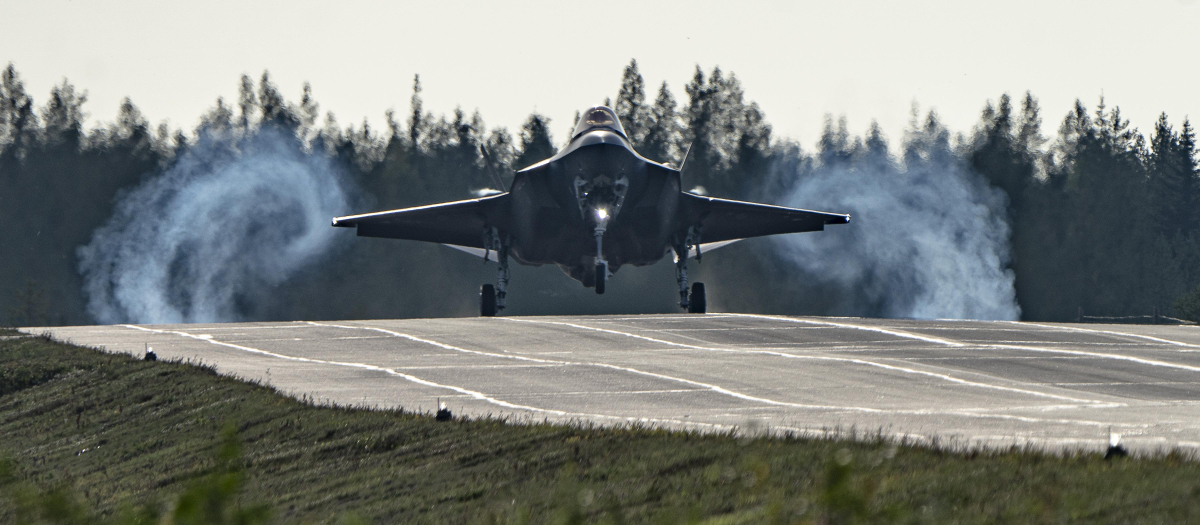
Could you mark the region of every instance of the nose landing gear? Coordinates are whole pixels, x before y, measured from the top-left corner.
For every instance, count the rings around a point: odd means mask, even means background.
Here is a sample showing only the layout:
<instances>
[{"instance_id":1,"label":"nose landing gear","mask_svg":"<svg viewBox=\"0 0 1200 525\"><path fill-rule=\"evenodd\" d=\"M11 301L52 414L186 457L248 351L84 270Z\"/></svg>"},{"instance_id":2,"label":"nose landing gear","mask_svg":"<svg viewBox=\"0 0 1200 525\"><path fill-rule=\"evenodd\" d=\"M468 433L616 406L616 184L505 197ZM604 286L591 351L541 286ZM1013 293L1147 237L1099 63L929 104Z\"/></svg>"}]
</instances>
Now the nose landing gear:
<instances>
[{"instance_id":1,"label":"nose landing gear","mask_svg":"<svg viewBox=\"0 0 1200 525\"><path fill-rule=\"evenodd\" d=\"M604 294L605 290L608 271L608 267L607 262L601 261L596 264L595 269L595 292L598 294Z\"/></svg>"},{"instance_id":2,"label":"nose landing gear","mask_svg":"<svg viewBox=\"0 0 1200 525\"><path fill-rule=\"evenodd\" d=\"M609 217L607 209L603 208L596 208L596 224L594 230L594 235L597 253L596 257L595 270L594 286L596 294L603 294L605 291L605 287L608 275L608 264L603 255L603 237L606 231L607 224Z\"/></svg>"}]
</instances>

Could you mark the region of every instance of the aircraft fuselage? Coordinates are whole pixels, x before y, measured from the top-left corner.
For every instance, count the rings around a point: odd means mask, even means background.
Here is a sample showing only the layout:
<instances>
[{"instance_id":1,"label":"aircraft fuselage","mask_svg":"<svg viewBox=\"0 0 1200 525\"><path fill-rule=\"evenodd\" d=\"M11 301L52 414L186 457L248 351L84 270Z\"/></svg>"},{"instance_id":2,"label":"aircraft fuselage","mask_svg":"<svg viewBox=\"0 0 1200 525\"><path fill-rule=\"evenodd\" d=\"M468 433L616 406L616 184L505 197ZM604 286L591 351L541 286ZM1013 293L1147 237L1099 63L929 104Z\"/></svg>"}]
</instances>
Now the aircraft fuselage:
<instances>
[{"instance_id":1,"label":"aircraft fuselage","mask_svg":"<svg viewBox=\"0 0 1200 525\"><path fill-rule=\"evenodd\" d=\"M556 264L573 277L591 287L598 254L608 263L610 273L625 264L646 265L659 261L671 246L676 230L675 218L681 193L679 172L641 157L622 136L599 128L579 135L556 156L516 173L511 189L511 223L505 229L511 236L511 253L520 263L532 265ZM596 228L605 221L601 255L594 239Z\"/></svg>"}]
</instances>

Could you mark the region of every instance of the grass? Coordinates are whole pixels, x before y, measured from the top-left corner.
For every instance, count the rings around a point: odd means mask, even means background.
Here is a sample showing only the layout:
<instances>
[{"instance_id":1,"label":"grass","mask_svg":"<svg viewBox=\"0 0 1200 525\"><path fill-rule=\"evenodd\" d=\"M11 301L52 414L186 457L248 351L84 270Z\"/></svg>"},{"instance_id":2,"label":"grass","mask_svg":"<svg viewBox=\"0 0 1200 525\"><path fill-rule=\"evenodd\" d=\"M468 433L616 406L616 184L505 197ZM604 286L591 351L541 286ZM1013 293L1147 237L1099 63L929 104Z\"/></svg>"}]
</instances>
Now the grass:
<instances>
[{"instance_id":1,"label":"grass","mask_svg":"<svg viewBox=\"0 0 1200 525\"><path fill-rule=\"evenodd\" d=\"M956 452L875 440L746 437L675 432L643 428L604 428L556 425L511 425L490 419L437 422L428 414L314 406L260 386L216 375L209 367L147 361L57 343L41 336L0 340L0 454L11 458L0 504L0 524L60 514L57 524L101 521L199 523L234 522L238 512L275 523L703 523L1178 523L1200 521L1200 464L1181 453L1106 461L1096 454L1054 455L1025 450ZM206 496L225 515L206 521L179 516Z\"/></svg>"}]
</instances>

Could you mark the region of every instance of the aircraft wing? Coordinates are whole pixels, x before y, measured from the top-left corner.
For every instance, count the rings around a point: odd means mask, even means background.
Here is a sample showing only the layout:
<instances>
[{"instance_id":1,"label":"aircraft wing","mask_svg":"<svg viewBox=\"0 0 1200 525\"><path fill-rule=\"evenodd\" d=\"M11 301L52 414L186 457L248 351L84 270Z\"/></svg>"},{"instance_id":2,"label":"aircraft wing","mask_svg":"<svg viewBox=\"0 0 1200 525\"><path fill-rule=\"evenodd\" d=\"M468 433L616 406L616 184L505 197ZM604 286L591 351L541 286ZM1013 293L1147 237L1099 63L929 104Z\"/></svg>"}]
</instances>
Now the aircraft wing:
<instances>
[{"instance_id":1,"label":"aircraft wing","mask_svg":"<svg viewBox=\"0 0 1200 525\"><path fill-rule=\"evenodd\" d=\"M378 237L433 242L482 249L485 229L490 226L497 226L496 220L503 206L507 204L508 193L483 198L443 203L425 206L334 218L331 225L338 227L357 227L357 236Z\"/></svg>"},{"instance_id":2,"label":"aircraft wing","mask_svg":"<svg viewBox=\"0 0 1200 525\"><path fill-rule=\"evenodd\" d=\"M747 202L707 197L684 192L684 204L683 208L693 223L698 218L702 227L701 238L702 243L711 243L778 234L821 231L826 224L841 224L850 222L850 215L829 213Z\"/></svg>"}]
</instances>

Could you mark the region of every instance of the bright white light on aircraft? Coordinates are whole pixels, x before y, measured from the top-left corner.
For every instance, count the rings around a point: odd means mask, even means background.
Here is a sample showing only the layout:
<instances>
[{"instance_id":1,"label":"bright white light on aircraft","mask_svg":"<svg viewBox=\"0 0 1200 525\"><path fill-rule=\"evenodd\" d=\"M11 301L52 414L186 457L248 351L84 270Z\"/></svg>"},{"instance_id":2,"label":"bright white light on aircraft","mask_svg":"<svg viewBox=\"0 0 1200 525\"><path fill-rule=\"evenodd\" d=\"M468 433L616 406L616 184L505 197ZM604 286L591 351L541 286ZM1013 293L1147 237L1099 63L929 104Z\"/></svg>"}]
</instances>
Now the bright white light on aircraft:
<instances>
[{"instance_id":1,"label":"bright white light on aircraft","mask_svg":"<svg viewBox=\"0 0 1200 525\"><path fill-rule=\"evenodd\" d=\"M598 219L603 220L608 218L608 212L606 208L597 208L596 210L596 214Z\"/></svg>"}]
</instances>

